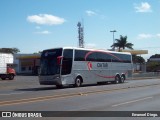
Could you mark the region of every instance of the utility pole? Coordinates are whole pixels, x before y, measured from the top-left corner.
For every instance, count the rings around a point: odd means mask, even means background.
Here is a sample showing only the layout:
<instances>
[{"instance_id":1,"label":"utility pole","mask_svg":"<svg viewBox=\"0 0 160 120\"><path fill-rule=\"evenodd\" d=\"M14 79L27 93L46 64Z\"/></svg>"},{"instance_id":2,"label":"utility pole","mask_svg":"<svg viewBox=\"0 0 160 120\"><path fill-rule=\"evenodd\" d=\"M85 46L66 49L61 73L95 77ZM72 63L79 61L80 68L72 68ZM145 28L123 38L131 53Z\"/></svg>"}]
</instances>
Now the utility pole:
<instances>
[{"instance_id":1,"label":"utility pole","mask_svg":"<svg viewBox=\"0 0 160 120\"><path fill-rule=\"evenodd\" d=\"M79 46L80 48L84 48L84 29L82 25L81 26L81 22L78 22L77 27L78 25L78 32Z\"/></svg>"}]
</instances>

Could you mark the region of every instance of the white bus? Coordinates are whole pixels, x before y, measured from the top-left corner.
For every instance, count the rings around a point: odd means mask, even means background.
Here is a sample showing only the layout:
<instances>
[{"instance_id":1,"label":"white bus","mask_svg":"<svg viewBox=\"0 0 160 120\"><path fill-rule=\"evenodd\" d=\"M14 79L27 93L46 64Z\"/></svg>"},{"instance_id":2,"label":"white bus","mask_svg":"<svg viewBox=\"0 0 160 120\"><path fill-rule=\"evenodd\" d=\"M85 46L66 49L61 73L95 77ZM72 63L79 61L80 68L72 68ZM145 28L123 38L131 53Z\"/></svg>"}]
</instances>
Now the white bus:
<instances>
[{"instance_id":1,"label":"white bus","mask_svg":"<svg viewBox=\"0 0 160 120\"><path fill-rule=\"evenodd\" d=\"M57 87L61 87L64 85L73 85L77 87L81 86L83 84L93 84L103 82L123 83L124 81L128 76L128 75L132 73L132 57L130 53L126 53L110 51L92 49L78 48L67 47L63 47L61 48L57 48L45 50L42 52L40 65L39 82L42 85L56 85Z\"/></svg>"}]
</instances>

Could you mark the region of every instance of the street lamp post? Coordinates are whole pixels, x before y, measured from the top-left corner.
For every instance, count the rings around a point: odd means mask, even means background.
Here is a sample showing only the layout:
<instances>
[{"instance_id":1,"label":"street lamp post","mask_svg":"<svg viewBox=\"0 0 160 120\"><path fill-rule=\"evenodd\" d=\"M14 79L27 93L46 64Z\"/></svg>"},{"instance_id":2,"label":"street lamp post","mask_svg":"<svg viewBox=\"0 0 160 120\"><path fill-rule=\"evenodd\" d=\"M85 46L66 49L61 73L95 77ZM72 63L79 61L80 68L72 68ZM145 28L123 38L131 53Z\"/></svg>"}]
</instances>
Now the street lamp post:
<instances>
[{"instance_id":1,"label":"street lamp post","mask_svg":"<svg viewBox=\"0 0 160 120\"><path fill-rule=\"evenodd\" d=\"M109 31L113 33L113 44L114 46L115 41L114 37L114 33L118 31L115 30L111 30L113 31ZM113 46L113 50L115 51L115 47Z\"/></svg>"}]
</instances>

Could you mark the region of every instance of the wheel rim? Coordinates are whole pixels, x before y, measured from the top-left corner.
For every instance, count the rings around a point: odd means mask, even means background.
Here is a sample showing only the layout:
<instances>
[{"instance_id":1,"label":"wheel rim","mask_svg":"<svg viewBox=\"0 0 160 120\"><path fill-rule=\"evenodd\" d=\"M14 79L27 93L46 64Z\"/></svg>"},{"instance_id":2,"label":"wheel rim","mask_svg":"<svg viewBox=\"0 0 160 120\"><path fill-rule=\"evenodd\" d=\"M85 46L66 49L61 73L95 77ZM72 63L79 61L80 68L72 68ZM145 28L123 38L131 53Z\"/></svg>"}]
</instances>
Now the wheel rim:
<instances>
[{"instance_id":1,"label":"wheel rim","mask_svg":"<svg viewBox=\"0 0 160 120\"><path fill-rule=\"evenodd\" d=\"M119 77L117 75L115 79L116 84L120 83L119 82Z\"/></svg>"},{"instance_id":2,"label":"wheel rim","mask_svg":"<svg viewBox=\"0 0 160 120\"><path fill-rule=\"evenodd\" d=\"M121 83L124 83L124 77L121 77Z\"/></svg>"},{"instance_id":3,"label":"wheel rim","mask_svg":"<svg viewBox=\"0 0 160 120\"><path fill-rule=\"evenodd\" d=\"M81 84L81 81L78 77L76 80L76 85L78 88Z\"/></svg>"}]
</instances>

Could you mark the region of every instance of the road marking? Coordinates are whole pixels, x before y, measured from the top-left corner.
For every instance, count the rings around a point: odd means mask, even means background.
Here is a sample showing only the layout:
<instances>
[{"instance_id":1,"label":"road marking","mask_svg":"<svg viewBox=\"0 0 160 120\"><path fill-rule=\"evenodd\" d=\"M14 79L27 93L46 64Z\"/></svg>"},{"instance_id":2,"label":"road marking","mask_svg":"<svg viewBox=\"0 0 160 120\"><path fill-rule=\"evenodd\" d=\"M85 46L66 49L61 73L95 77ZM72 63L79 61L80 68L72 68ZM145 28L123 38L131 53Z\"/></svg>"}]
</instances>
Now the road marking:
<instances>
[{"instance_id":1,"label":"road marking","mask_svg":"<svg viewBox=\"0 0 160 120\"><path fill-rule=\"evenodd\" d=\"M127 104L133 103L141 101L148 99L154 98L152 97L145 97L147 98L143 98L139 99L126 102L113 105L111 106L114 107L115 107Z\"/></svg>"},{"instance_id":2,"label":"road marking","mask_svg":"<svg viewBox=\"0 0 160 120\"><path fill-rule=\"evenodd\" d=\"M100 90L94 91L80 92L68 94L64 94L51 96L46 96L31 98L21 99L17 100L5 101L0 102L0 106L12 105L19 104L27 103L38 102L47 100L64 98L68 98L76 96L87 96L89 94L101 93L112 92L120 90L128 90L125 88L118 88L120 89L106 90Z\"/></svg>"},{"instance_id":3,"label":"road marking","mask_svg":"<svg viewBox=\"0 0 160 120\"><path fill-rule=\"evenodd\" d=\"M2 94L4 93L0 94L0 96L3 95L11 95L18 94L22 94L26 92L16 92L14 93L8 93Z\"/></svg>"},{"instance_id":4,"label":"road marking","mask_svg":"<svg viewBox=\"0 0 160 120\"><path fill-rule=\"evenodd\" d=\"M70 98L76 96L86 96L90 94L103 93L108 93L116 91L129 90L127 89L136 88L146 87L158 85L160 84L153 84L151 85L138 86L134 87L136 86L132 86L125 88L121 88L111 89L95 90L83 92L72 93L68 94L64 94L49 96L43 96L31 98L21 99L17 100L5 101L0 101L0 106L12 105L19 104L30 103L43 101L48 100L55 99ZM132 101L129 102L131 102L138 101L136 100ZM149 99L150 97L146 98L144 99ZM118 106L118 104L116 105L112 105L114 106ZM123 104L128 104L126 103L120 103ZM137 100L140 101L140 100L141 99Z\"/></svg>"},{"instance_id":5,"label":"road marking","mask_svg":"<svg viewBox=\"0 0 160 120\"><path fill-rule=\"evenodd\" d=\"M9 101L4 101L0 102L0 106L12 105L21 104L28 103L39 102L47 100L56 99L63 98L67 98L75 96L79 96L79 94L74 94L70 95L71 94L64 96L56 95L58 96L47 96L34 98L24 99Z\"/></svg>"}]
</instances>

